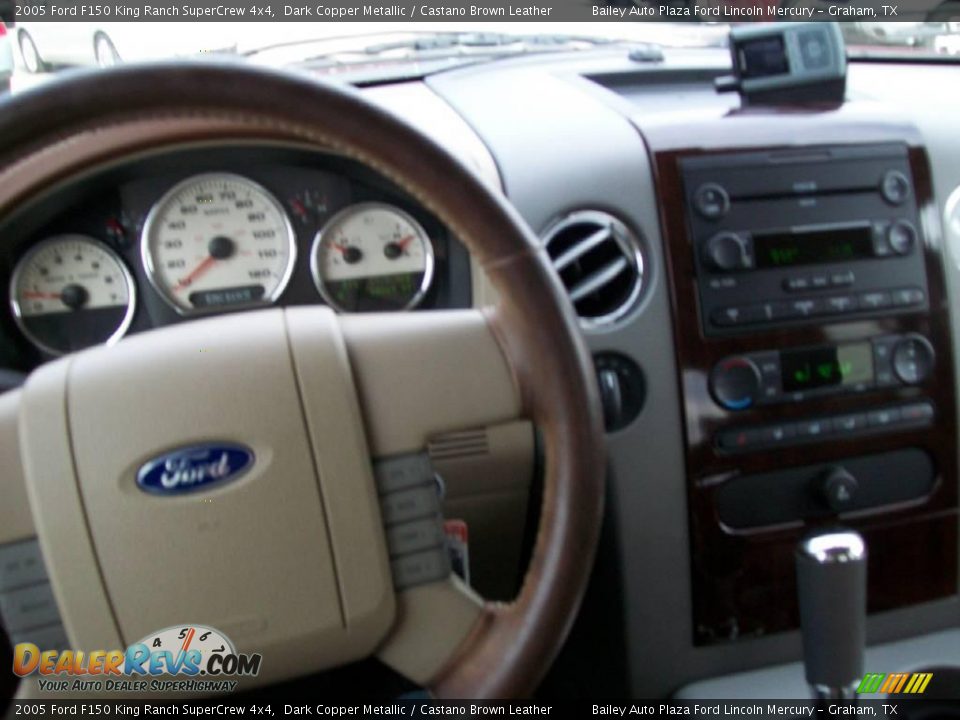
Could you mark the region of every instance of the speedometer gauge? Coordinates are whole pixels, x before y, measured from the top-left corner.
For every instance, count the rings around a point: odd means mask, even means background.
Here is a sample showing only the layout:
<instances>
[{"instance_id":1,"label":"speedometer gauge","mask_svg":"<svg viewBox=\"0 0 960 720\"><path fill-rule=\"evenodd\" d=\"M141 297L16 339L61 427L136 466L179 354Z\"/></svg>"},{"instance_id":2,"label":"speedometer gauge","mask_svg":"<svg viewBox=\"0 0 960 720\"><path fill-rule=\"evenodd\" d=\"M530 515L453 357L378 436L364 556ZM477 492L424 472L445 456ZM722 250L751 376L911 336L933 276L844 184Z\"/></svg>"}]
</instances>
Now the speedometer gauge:
<instances>
[{"instance_id":1,"label":"speedometer gauge","mask_svg":"<svg viewBox=\"0 0 960 720\"><path fill-rule=\"evenodd\" d=\"M142 242L143 261L152 285L167 302L181 314L273 303L284 290L292 273L296 251L294 231L282 206L270 193L256 183L237 175L218 173L192 177L175 186L151 209L145 224Z\"/></svg>"},{"instance_id":2,"label":"speedometer gauge","mask_svg":"<svg viewBox=\"0 0 960 720\"><path fill-rule=\"evenodd\" d=\"M103 243L83 235L62 235L39 242L19 261L14 271L10 288L10 299L15 319L23 332L34 345L48 354L59 355L94 345L114 342L124 334L132 320L135 307L135 289L131 275L119 257Z\"/></svg>"},{"instance_id":3,"label":"speedometer gauge","mask_svg":"<svg viewBox=\"0 0 960 720\"><path fill-rule=\"evenodd\" d=\"M419 303L429 288L434 272L434 252L429 236L414 218L395 207L380 203L362 203L347 208L334 216L316 237L311 256L311 268L318 290L330 305L342 311L352 312L398 310L411 308Z\"/></svg>"}]
</instances>

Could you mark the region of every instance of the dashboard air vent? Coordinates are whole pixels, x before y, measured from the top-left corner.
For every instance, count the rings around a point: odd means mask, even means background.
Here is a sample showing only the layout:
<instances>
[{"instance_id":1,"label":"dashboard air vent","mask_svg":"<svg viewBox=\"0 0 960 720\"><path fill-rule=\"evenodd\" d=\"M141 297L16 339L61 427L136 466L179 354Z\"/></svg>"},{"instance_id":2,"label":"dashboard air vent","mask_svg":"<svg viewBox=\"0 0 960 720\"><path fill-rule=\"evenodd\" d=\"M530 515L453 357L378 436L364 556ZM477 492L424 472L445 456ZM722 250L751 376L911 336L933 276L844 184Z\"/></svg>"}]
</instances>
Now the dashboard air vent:
<instances>
[{"instance_id":1,"label":"dashboard air vent","mask_svg":"<svg viewBox=\"0 0 960 720\"><path fill-rule=\"evenodd\" d=\"M548 229L545 235L546 249L561 280L583 324L587 326L605 325L617 321L634 306L643 286L643 258L638 241L631 231L615 217L599 211L578 211L567 216Z\"/></svg>"}]
</instances>

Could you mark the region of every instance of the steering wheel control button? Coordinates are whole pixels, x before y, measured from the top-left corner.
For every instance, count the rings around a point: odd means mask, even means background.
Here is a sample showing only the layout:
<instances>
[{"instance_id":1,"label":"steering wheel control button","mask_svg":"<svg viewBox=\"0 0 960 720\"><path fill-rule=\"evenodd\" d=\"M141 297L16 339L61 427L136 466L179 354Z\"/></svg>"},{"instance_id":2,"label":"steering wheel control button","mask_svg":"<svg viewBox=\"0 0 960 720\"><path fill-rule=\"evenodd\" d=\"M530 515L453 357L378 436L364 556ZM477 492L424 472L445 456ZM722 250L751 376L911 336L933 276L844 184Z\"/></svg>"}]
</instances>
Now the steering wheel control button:
<instances>
[{"instance_id":1,"label":"steering wheel control button","mask_svg":"<svg viewBox=\"0 0 960 720\"><path fill-rule=\"evenodd\" d=\"M47 575L39 545L38 540L33 538L26 540L7 544L0 546L0 593L47 581Z\"/></svg>"},{"instance_id":2,"label":"steering wheel control button","mask_svg":"<svg viewBox=\"0 0 960 720\"><path fill-rule=\"evenodd\" d=\"M404 556L391 561L391 567L395 588L402 589L437 581L446 577L452 572L449 557L445 547L435 549Z\"/></svg>"},{"instance_id":3,"label":"steering wheel control button","mask_svg":"<svg viewBox=\"0 0 960 720\"><path fill-rule=\"evenodd\" d=\"M711 393L716 401L724 408L730 410L741 410L751 407L759 396L761 387L761 374L755 363L747 357L738 356L726 359L718 363L711 374L709 383Z\"/></svg>"},{"instance_id":4,"label":"steering wheel control button","mask_svg":"<svg viewBox=\"0 0 960 720\"><path fill-rule=\"evenodd\" d=\"M428 483L428 479L432 480L434 473L428 454L411 454L377 461L374 467L375 477L380 495Z\"/></svg>"},{"instance_id":5,"label":"steering wheel control button","mask_svg":"<svg viewBox=\"0 0 960 720\"><path fill-rule=\"evenodd\" d=\"M60 623L59 611L49 583L45 582L0 594L0 615L8 632L13 632Z\"/></svg>"},{"instance_id":6,"label":"steering wheel control button","mask_svg":"<svg viewBox=\"0 0 960 720\"><path fill-rule=\"evenodd\" d=\"M910 197L910 182L906 176L900 171L892 170L885 173L881 182L880 191L885 201L892 205L897 206L901 205Z\"/></svg>"},{"instance_id":7,"label":"steering wheel control button","mask_svg":"<svg viewBox=\"0 0 960 720\"><path fill-rule=\"evenodd\" d=\"M928 378L932 371L935 359L935 354L932 346L926 338L918 335L911 335L897 343L894 349L892 361L894 371L899 379L903 383L912 385L921 383Z\"/></svg>"},{"instance_id":8,"label":"steering wheel control button","mask_svg":"<svg viewBox=\"0 0 960 720\"><path fill-rule=\"evenodd\" d=\"M433 515L439 511L439 504L435 486L432 484L391 493L381 498L381 507L384 523L388 525Z\"/></svg>"},{"instance_id":9,"label":"steering wheel control button","mask_svg":"<svg viewBox=\"0 0 960 720\"><path fill-rule=\"evenodd\" d=\"M442 579L451 573L451 568L441 510L441 491L430 457L425 452L394 457L378 461L374 465L374 473L377 483L394 587L399 590Z\"/></svg>"},{"instance_id":10,"label":"steering wheel control button","mask_svg":"<svg viewBox=\"0 0 960 720\"><path fill-rule=\"evenodd\" d=\"M716 220L724 216L730 210L730 197L723 187L715 183L706 183L697 189L694 196L694 206L699 214L704 218L710 220Z\"/></svg>"},{"instance_id":11,"label":"steering wheel control button","mask_svg":"<svg viewBox=\"0 0 960 720\"><path fill-rule=\"evenodd\" d=\"M392 556L402 555L442 546L446 538L441 527L432 516L431 518L398 524L387 527L387 545Z\"/></svg>"},{"instance_id":12,"label":"steering wheel control button","mask_svg":"<svg viewBox=\"0 0 960 720\"><path fill-rule=\"evenodd\" d=\"M705 258L710 267L716 270L725 271L743 270L751 268L754 264L752 242L749 237L730 232L724 232L713 236L707 242L705 246Z\"/></svg>"}]
</instances>

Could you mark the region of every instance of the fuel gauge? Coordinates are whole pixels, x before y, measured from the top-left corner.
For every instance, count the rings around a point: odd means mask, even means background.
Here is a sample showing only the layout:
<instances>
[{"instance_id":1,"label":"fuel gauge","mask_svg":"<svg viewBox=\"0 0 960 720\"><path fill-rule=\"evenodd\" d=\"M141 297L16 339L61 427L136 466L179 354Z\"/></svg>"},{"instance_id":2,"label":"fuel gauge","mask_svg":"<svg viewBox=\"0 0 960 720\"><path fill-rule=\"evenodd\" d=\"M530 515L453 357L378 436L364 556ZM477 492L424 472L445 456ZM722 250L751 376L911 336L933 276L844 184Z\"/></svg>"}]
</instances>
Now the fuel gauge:
<instances>
[{"instance_id":1,"label":"fuel gauge","mask_svg":"<svg viewBox=\"0 0 960 720\"><path fill-rule=\"evenodd\" d=\"M62 235L45 240L32 247L19 261L14 271L9 291L12 310L16 321L26 337L39 349L51 355L60 355L98 344L110 344L123 336L132 321L135 307L135 288L131 275L119 257L103 243L83 235Z\"/></svg>"}]
</instances>

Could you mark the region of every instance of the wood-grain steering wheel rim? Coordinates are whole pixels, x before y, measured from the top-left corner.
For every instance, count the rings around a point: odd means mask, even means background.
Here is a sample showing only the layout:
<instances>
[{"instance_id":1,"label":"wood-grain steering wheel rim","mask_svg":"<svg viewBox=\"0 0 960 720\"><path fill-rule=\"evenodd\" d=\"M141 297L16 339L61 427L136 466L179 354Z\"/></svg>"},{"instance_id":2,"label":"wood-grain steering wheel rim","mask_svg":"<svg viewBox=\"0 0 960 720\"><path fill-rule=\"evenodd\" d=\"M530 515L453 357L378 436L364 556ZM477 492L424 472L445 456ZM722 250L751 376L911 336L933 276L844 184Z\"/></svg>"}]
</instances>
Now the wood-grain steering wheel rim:
<instances>
[{"instance_id":1,"label":"wood-grain steering wheel rim","mask_svg":"<svg viewBox=\"0 0 960 720\"><path fill-rule=\"evenodd\" d=\"M21 203L63 181L103 165L156 149L186 143L242 140L292 142L342 154L367 165L401 186L447 225L483 267L501 300L490 312L490 322L517 377L526 411L543 432L546 471L540 525L528 572L517 600L508 604L486 604L480 620L429 689L440 697L511 697L531 692L564 642L587 584L602 518L604 467L602 425L590 358L570 306L542 248L513 209L466 168L428 138L351 91L296 76L230 64L180 63L121 68L60 79L7 101L0 113L0 218Z\"/></svg>"}]
</instances>

